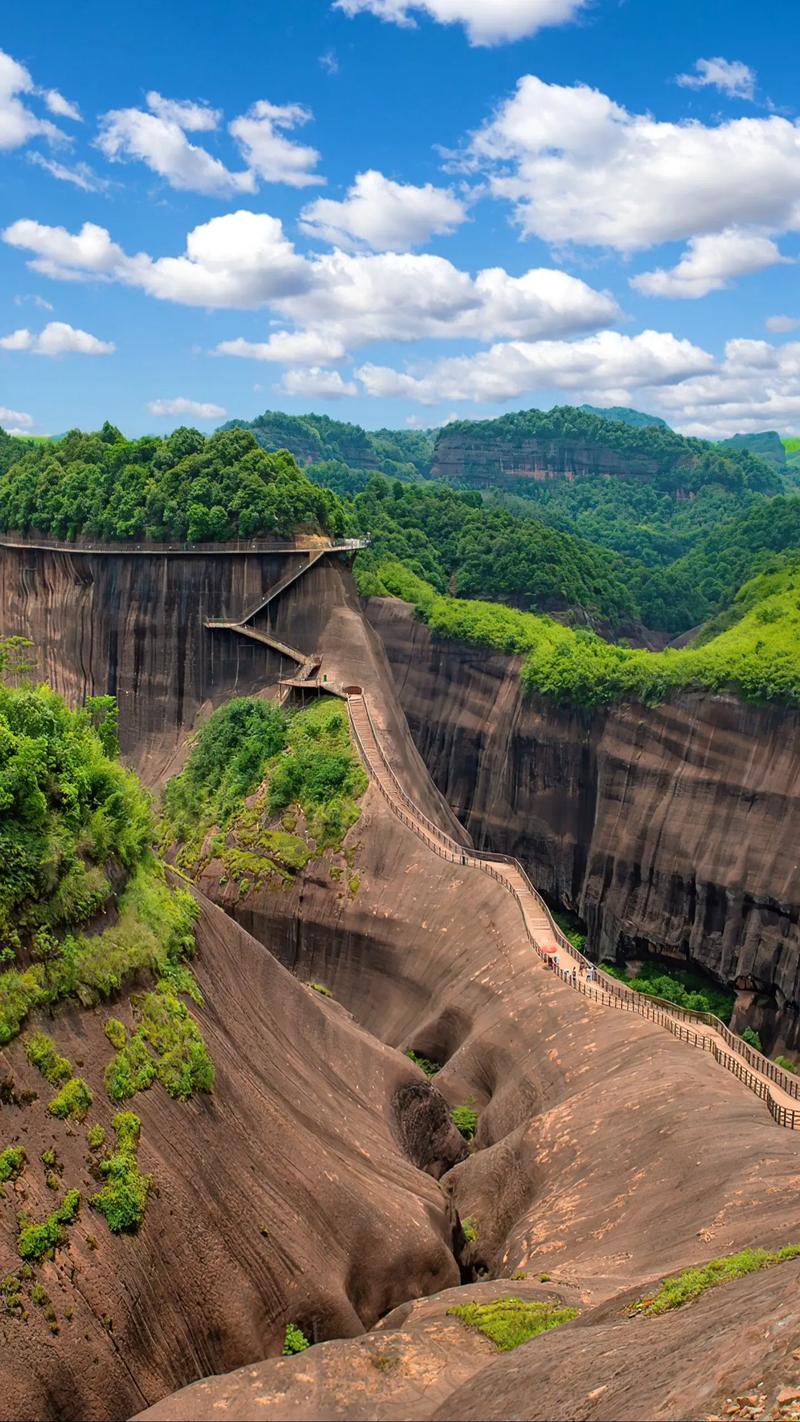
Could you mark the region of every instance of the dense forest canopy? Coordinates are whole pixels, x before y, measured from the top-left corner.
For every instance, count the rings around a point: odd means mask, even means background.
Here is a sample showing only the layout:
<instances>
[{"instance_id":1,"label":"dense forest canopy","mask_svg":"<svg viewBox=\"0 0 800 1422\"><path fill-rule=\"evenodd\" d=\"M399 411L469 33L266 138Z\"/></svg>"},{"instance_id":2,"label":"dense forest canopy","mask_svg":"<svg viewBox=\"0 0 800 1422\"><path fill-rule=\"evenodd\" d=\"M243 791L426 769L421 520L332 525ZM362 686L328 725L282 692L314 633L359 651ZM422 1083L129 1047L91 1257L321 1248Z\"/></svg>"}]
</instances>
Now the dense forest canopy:
<instances>
[{"instance_id":1,"label":"dense forest canopy","mask_svg":"<svg viewBox=\"0 0 800 1422\"><path fill-rule=\"evenodd\" d=\"M146 437L130 442L108 423L99 433L87 434L74 430L56 443L30 445L0 478L0 528L24 532L33 529L71 540L80 533L107 540L145 538L160 541L210 542L241 538L287 536L301 530L341 535L347 522L344 507L333 492L309 482L288 453L266 454L247 430L227 430L207 438L194 429L180 428L167 438Z\"/></svg>"},{"instance_id":2,"label":"dense forest canopy","mask_svg":"<svg viewBox=\"0 0 800 1422\"><path fill-rule=\"evenodd\" d=\"M239 428L251 431L261 447L271 453L286 448L301 464L314 466L325 463L341 464L353 470L384 473L387 477L410 479L426 478L430 473L434 442L432 431L396 431L386 430L368 431L359 426L312 414L300 417L289 416L279 412L268 411L249 422L238 420L229 422L223 429Z\"/></svg>"},{"instance_id":3,"label":"dense forest canopy","mask_svg":"<svg viewBox=\"0 0 800 1422\"><path fill-rule=\"evenodd\" d=\"M604 641L588 628L569 628L547 617L518 611L501 604L443 596L398 561L387 560L379 570L385 592L410 602L435 636L484 646L526 657L521 679L528 690L574 705L593 707L631 699L654 705L676 690L693 689L735 692L747 701L800 704L800 561L746 583L732 606L695 646L654 653Z\"/></svg>"}]
</instances>

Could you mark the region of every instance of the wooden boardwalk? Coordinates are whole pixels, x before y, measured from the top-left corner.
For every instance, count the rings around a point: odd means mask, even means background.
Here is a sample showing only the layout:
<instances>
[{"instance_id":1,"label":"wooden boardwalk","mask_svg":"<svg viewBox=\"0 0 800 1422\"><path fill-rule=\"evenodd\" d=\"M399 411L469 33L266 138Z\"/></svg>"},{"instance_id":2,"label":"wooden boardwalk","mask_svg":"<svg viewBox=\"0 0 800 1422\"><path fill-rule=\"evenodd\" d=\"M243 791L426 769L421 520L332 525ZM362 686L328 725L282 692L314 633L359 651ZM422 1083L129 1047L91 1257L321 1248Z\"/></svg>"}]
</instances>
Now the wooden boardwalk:
<instances>
[{"instance_id":1,"label":"wooden boardwalk","mask_svg":"<svg viewBox=\"0 0 800 1422\"><path fill-rule=\"evenodd\" d=\"M507 856L483 854L460 845L424 815L405 792L385 753L377 727L362 692L348 691L347 698L352 731L366 769L396 816L443 859L488 873L513 894L519 905L529 940L540 960L543 971L553 971L576 991L609 1008L634 1012L666 1028L672 1035L707 1053L764 1101L778 1125L800 1131L800 1079L781 1069L742 1040L711 1014L696 1013L634 991L597 969L565 937L519 862Z\"/></svg>"}]
</instances>

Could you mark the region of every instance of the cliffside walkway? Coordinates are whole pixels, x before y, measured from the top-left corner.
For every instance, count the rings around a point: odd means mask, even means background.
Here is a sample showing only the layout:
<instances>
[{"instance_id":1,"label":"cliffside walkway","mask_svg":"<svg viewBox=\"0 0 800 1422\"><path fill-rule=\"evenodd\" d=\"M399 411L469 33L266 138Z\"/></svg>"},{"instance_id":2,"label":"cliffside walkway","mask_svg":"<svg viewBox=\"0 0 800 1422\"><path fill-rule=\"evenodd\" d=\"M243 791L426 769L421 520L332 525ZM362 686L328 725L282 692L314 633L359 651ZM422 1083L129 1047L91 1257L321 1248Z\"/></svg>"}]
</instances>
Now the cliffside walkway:
<instances>
[{"instance_id":1,"label":"cliffside walkway","mask_svg":"<svg viewBox=\"0 0 800 1422\"><path fill-rule=\"evenodd\" d=\"M294 677L281 680L280 685L288 692L291 688L328 690L337 695L341 694L330 684L319 679L321 657L317 654L307 654L279 640L268 633L249 625L256 616L267 608L290 587L302 577L327 554L358 551L369 546L370 539L334 540L325 545L305 549L295 546L285 549L270 549L271 552L305 553L303 560L277 581L257 603L253 604L237 619L206 619L204 625L211 631L225 630L261 643L298 664L300 670Z\"/></svg>"},{"instance_id":2,"label":"cliffside walkway","mask_svg":"<svg viewBox=\"0 0 800 1422\"><path fill-rule=\"evenodd\" d=\"M26 551L49 551L80 555L195 557L200 556L223 556L247 554L266 555L305 553L355 552L369 546L369 539L348 539L332 540L323 544L317 536L288 541L257 539L210 543L167 543L137 542L85 543L25 536L11 532L0 532L0 547Z\"/></svg>"},{"instance_id":3,"label":"cliffside walkway","mask_svg":"<svg viewBox=\"0 0 800 1422\"><path fill-rule=\"evenodd\" d=\"M800 1131L800 1079L782 1070L730 1031L720 1019L638 993L600 971L574 947L558 927L546 905L518 861L508 856L481 853L461 846L424 815L406 793L388 759L363 691L345 688L352 732L368 773L385 798L394 814L441 858L488 873L514 895L520 907L529 941L540 959L566 983L585 996L610 1008L633 1012L660 1025L681 1040L707 1053L764 1101L778 1125Z\"/></svg>"}]
</instances>

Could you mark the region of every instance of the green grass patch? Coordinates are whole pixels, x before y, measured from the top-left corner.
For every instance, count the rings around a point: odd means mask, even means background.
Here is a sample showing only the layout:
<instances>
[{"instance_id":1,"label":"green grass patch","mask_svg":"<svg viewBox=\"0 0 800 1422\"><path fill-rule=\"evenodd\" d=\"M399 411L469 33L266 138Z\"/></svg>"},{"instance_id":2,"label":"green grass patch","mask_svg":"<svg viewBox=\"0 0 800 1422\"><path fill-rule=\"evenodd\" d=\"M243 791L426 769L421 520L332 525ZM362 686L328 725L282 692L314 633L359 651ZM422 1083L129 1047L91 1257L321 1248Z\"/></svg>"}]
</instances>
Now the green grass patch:
<instances>
[{"instance_id":1,"label":"green grass patch","mask_svg":"<svg viewBox=\"0 0 800 1422\"><path fill-rule=\"evenodd\" d=\"M763 1249L747 1249L735 1254L713 1260L704 1265L693 1267L663 1281L658 1291L652 1298L639 1301L630 1311L650 1316L661 1314L681 1306L697 1298L710 1289L789 1260L800 1257L800 1244L787 1246L774 1252Z\"/></svg>"},{"instance_id":2,"label":"green grass patch","mask_svg":"<svg viewBox=\"0 0 800 1422\"><path fill-rule=\"evenodd\" d=\"M106 1088L111 1101L121 1102L150 1087L158 1079L172 1097L186 1101L197 1091L210 1092L214 1085L214 1068L200 1030L185 1005L163 983L157 990L135 999L133 1006L139 1024L108 1065L105 1075Z\"/></svg>"},{"instance_id":3,"label":"green grass patch","mask_svg":"<svg viewBox=\"0 0 800 1422\"><path fill-rule=\"evenodd\" d=\"M0 1194L4 1193L2 1188L4 1184L17 1178L22 1173L26 1159L26 1153L23 1147L8 1147L0 1153Z\"/></svg>"},{"instance_id":4,"label":"green grass patch","mask_svg":"<svg viewBox=\"0 0 800 1422\"><path fill-rule=\"evenodd\" d=\"M464 1237L467 1243L472 1243L477 1240L479 1231L476 1217L472 1216L463 1219L461 1224Z\"/></svg>"},{"instance_id":5,"label":"green grass patch","mask_svg":"<svg viewBox=\"0 0 800 1422\"><path fill-rule=\"evenodd\" d=\"M41 1223L34 1222L26 1215L20 1215L18 1222L18 1251L21 1258L29 1262L38 1262L65 1242L66 1236L65 1227L74 1222L79 1210L81 1201L80 1193L76 1188L67 1192L61 1205Z\"/></svg>"},{"instance_id":6,"label":"green grass patch","mask_svg":"<svg viewBox=\"0 0 800 1422\"><path fill-rule=\"evenodd\" d=\"M433 1061L418 1054L413 1049L408 1049L405 1054L426 1076L430 1078L434 1076L442 1069L440 1064Z\"/></svg>"},{"instance_id":7,"label":"green grass patch","mask_svg":"<svg viewBox=\"0 0 800 1422\"><path fill-rule=\"evenodd\" d=\"M448 1310L448 1315L460 1318L465 1324L478 1330L493 1341L500 1352L511 1351L538 1335L569 1322L578 1316L579 1310L547 1302L526 1302L514 1296L483 1304L473 1303L455 1306Z\"/></svg>"},{"instance_id":8,"label":"green grass patch","mask_svg":"<svg viewBox=\"0 0 800 1422\"><path fill-rule=\"evenodd\" d=\"M144 1218L148 1198L153 1186L153 1178L139 1171L137 1156L141 1122L133 1112L121 1112L114 1117L113 1126L116 1138L116 1148L99 1162L99 1169L106 1181L104 1188L91 1199L92 1207L104 1215L110 1230L115 1233L136 1231Z\"/></svg>"},{"instance_id":9,"label":"green grass patch","mask_svg":"<svg viewBox=\"0 0 800 1422\"><path fill-rule=\"evenodd\" d=\"M72 1077L72 1066L68 1059L58 1054L53 1039L43 1032L36 1032L25 1044L26 1055L31 1063L52 1086L58 1086Z\"/></svg>"},{"instance_id":10,"label":"green grass patch","mask_svg":"<svg viewBox=\"0 0 800 1422\"><path fill-rule=\"evenodd\" d=\"M471 1142L474 1138L477 1130L478 1114L475 1108L469 1104L463 1104L452 1109L450 1113L452 1122L466 1141Z\"/></svg>"},{"instance_id":11,"label":"green grass patch","mask_svg":"<svg viewBox=\"0 0 800 1422\"><path fill-rule=\"evenodd\" d=\"M310 1341L299 1326L294 1323L290 1323L286 1326L282 1356L292 1356L307 1350L311 1345Z\"/></svg>"},{"instance_id":12,"label":"green grass patch","mask_svg":"<svg viewBox=\"0 0 800 1422\"><path fill-rule=\"evenodd\" d=\"M227 881L237 884L242 895L275 882L288 883L314 859L326 852L339 853L346 833L361 815L358 802L369 783L352 746L346 713L340 704L324 698L304 710L292 711L252 698L241 698L218 710L198 732L186 768L166 787L161 840L164 847L176 845L180 865L195 874L211 859L221 860ZM349 873L351 892L358 892L357 874Z\"/></svg>"},{"instance_id":13,"label":"green grass patch","mask_svg":"<svg viewBox=\"0 0 800 1422\"><path fill-rule=\"evenodd\" d=\"M91 1151L99 1149L104 1145L106 1137L106 1133L104 1128L101 1124L97 1123L87 1129L87 1143Z\"/></svg>"},{"instance_id":14,"label":"green grass patch","mask_svg":"<svg viewBox=\"0 0 800 1422\"><path fill-rule=\"evenodd\" d=\"M333 999L333 992L326 986L318 982L309 981L306 985L320 995L329 999Z\"/></svg>"},{"instance_id":15,"label":"green grass patch","mask_svg":"<svg viewBox=\"0 0 800 1422\"><path fill-rule=\"evenodd\" d=\"M79 1077L71 1077L62 1087L58 1093L48 1104L48 1110L51 1115L63 1120L83 1121L88 1113L93 1101L91 1090L85 1080Z\"/></svg>"}]
</instances>

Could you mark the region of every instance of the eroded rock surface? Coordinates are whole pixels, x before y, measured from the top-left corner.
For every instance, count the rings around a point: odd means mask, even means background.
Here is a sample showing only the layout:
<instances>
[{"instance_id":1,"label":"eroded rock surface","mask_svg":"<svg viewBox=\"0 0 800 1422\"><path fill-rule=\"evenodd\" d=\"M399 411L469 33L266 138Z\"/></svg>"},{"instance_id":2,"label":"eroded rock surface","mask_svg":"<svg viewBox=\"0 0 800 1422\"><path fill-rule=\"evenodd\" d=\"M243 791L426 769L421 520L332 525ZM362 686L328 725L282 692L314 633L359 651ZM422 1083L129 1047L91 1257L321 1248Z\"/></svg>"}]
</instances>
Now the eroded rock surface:
<instances>
[{"instance_id":1,"label":"eroded rock surface","mask_svg":"<svg viewBox=\"0 0 800 1422\"><path fill-rule=\"evenodd\" d=\"M758 1027L771 1054L800 1045L800 718L786 709L747 707L733 698L685 693L654 709L631 706L591 713L522 695L519 660L485 650L435 641L406 605L392 600L372 601L368 616L382 637L414 739L438 787L480 847L517 855L550 900L573 907L587 923L593 947L604 957L651 951L691 961L744 993L733 1025Z\"/></svg>"}]
</instances>

